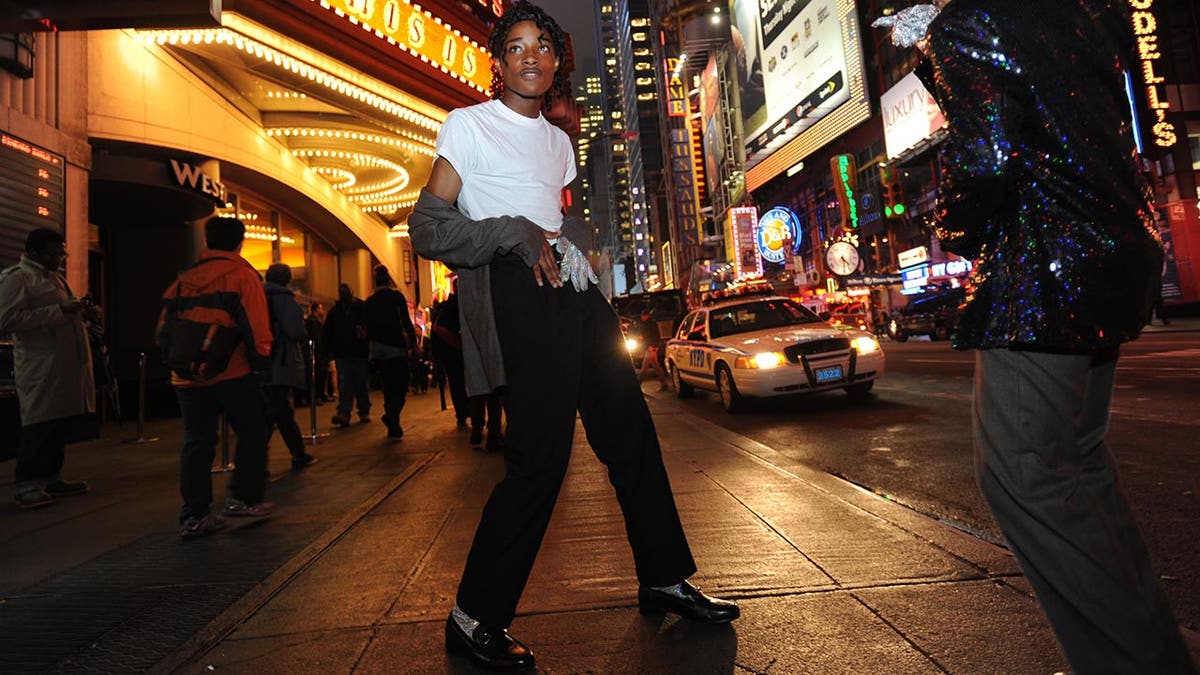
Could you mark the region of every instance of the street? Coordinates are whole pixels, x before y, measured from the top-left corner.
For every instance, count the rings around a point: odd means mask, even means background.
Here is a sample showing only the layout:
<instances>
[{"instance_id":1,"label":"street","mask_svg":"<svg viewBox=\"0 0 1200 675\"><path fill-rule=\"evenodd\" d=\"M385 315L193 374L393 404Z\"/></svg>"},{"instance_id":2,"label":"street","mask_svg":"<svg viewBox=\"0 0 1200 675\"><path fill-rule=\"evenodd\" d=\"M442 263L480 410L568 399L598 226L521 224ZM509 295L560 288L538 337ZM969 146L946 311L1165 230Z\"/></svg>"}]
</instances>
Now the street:
<instances>
[{"instance_id":1,"label":"street","mask_svg":"<svg viewBox=\"0 0 1200 675\"><path fill-rule=\"evenodd\" d=\"M947 342L916 340L905 343L885 342L888 371L866 401L855 403L839 392L764 402L737 416L724 413L715 394L698 393L694 399L682 401L689 411L770 446L800 464L832 474L995 543L1003 542L977 489L973 470L970 413L973 353L952 351ZM1109 441L1120 467L1125 488L1180 622L1195 630L1200 624L1200 580L1194 572L1200 532L1196 495L1200 480L1200 458L1196 454L1200 423L1193 411L1200 407L1200 332L1150 333L1124 348L1119 366Z\"/></svg>"}]
</instances>

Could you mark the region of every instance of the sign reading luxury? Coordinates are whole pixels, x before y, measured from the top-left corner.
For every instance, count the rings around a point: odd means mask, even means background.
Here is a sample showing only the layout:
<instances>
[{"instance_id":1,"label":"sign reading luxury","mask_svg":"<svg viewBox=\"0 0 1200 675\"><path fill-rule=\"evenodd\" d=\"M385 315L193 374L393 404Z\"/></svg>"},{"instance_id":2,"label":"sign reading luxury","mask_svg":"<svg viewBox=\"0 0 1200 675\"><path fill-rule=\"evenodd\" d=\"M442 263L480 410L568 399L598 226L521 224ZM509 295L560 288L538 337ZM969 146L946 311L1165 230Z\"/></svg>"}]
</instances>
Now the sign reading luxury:
<instances>
[{"instance_id":1,"label":"sign reading luxury","mask_svg":"<svg viewBox=\"0 0 1200 675\"><path fill-rule=\"evenodd\" d=\"M1165 89L1165 80L1157 66L1163 55L1159 45L1158 18L1152 10L1155 0L1129 0L1129 4L1132 9L1132 21L1133 31L1137 41L1137 53L1141 68L1142 87L1150 118L1147 123L1151 143L1158 148L1165 149L1174 146L1178 139L1177 128L1166 117L1169 106Z\"/></svg>"},{"instance_id":2,"label":"sign reading luxury","mask_svg":"<svg viewBox=\"0 0 1200 675\"><path fill-rule=\"evenodd\" d=\"M481 92L489 93L491 84L490 55L486 49L426 10L408 0L313 0L332 11L410 53L431 66L451 75ZM503 7L497 0L496 7Z\"/></svg>"},{"instance_id":3,"label":"sign reading luxury","mask_svg":"<svg viewBox=\"0 0 1200 675\"><path fill-rule=\"evenodd\" d=\"M940 132L946 125L945 115L915 73L909 73L880 97L886 151L888 160L893 160Z\"/></svg>"},{"instance_id":4,"label":"sign reading luxury","mask_svg":"<svg viewBox=\"0 0 1200 675\"><path fill-rule=\"evenodd\" d=\"M746 164L749 171L779 150L786 149L787 160L777 169L771 167L764 172L773 176L848 128L870 117L862 71L856 4L848 0L733 0L733 40L739 75L739 92L746 139ZM802 143L794 149L789 144L801 140L805 131L816 130L825 118L837 129L828 129L810 144ZM770 178L766 176L758 180L750 180L750 189ZM846 103L854 103L851 109L835 115Z\"/></svg>"}]
</instances>

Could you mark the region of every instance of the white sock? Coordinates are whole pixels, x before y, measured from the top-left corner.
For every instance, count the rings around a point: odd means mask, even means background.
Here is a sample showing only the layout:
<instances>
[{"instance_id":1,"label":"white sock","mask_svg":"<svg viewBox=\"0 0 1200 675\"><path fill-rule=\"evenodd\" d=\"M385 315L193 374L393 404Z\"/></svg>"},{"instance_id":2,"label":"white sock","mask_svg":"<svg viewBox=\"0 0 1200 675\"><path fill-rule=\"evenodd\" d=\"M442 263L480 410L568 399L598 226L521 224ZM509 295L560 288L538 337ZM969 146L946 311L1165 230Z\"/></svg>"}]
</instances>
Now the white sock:
<instances>
[{"instance_id":1,"label":"white sock","mask_svg":"<svg viewBox=\"0 0 1200 675\"><path fill-rule=\"evenodd\" d=\"M453 609L451 615L456 623L468 636L472 636L475 630L480 624L477 620L473 619L459 608L456 603Z\"/></svg>"}]
</instances>

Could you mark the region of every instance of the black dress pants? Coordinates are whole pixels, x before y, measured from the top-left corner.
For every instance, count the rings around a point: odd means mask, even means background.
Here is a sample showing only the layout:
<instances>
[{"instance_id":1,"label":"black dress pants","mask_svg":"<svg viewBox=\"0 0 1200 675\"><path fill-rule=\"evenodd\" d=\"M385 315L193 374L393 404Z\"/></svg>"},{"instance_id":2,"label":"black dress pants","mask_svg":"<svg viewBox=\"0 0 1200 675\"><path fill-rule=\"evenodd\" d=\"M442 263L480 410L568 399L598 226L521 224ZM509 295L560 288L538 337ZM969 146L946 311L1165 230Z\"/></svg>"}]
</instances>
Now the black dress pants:
<instances>
[{"instance_id":1,"label":"black dress pants","mask_svg":"<svg viewBox=\"0 0 1200 675\"><path fill-rule=\"evenodd\" d=\"M401 430L400 419L401 412L405 404L409 383L409 373L407 357L380 359L374 362L380 373L384 398L384 413L382 420L390 432Z\"/></svg>"},{"instance_id":2,"label":"black dress pants","mask_svg":"<svg viewBox=\"0 0 1200 675\"><path fill-rule=\"evenodd\" d=\"M291 456L296 459L306 455L302 434L295 418L295 412L290 399L297 390L288 385L268 385L264 387L266 393L268 420L268 442L273 429L277 427Z\"/></svg>"},{"instance_id":3,"label":"black dress pants","mask_svg":"<svg viewBox=\"0 0 1200 675\"><path fill-rule=\"evenodd\" d=\"M15 481L18 485L24 483L43 482L58 478L65 461L65 449L68 427L77 418L65 417L22 426L15 472Z\"/></svg>"},{"instance_id":4,"label":"black dress pants","mask_svg":"<svg viewBox=\"0 0 1200 675\"><path fill-rule=\"evenodd\" d=\"M578 293L569 283L559 288L536 285L531 269L513 254L495 259L490 266L493 303L508 382L507 401L506 476L496 486L484 508L457 595L458 606L471 617L495 628L509 627L551 517L569 461L578 411L591 448L606 467L622 511L639 582L650 587L680 583L695 572L695 566L675 505L654 425L625 348L615 312L595 286Z\"/></svg>"}]
</instances>

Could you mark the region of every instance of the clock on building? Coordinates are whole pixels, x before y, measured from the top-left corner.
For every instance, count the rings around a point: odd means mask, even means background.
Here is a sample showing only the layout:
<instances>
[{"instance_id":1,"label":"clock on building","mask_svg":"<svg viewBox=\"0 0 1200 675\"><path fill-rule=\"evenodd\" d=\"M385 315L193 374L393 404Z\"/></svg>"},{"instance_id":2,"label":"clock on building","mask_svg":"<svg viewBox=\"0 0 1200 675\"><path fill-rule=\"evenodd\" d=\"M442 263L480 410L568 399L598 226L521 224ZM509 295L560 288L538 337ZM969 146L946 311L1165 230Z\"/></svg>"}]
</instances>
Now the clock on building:
<instances>
[{"instance_id":1,"label":"clock on building","mask_svg":"<svg viewBox=\"0 0 1200 675\"><path fill-rule=\"evenodd\" d=\"M844 240L839 240L831 243L826 249L825 258L827 269L833 274L840 276L847 276L857 271L860 263L860 258L857 248L849 242Z\"/></svg>"}]
</instances>

